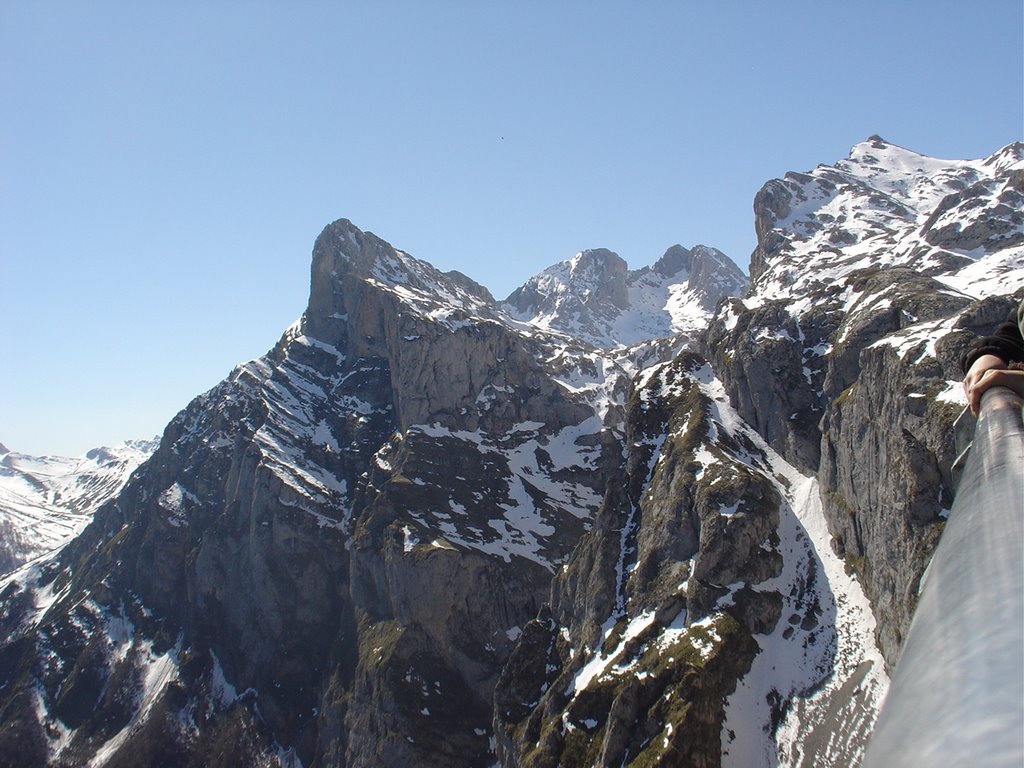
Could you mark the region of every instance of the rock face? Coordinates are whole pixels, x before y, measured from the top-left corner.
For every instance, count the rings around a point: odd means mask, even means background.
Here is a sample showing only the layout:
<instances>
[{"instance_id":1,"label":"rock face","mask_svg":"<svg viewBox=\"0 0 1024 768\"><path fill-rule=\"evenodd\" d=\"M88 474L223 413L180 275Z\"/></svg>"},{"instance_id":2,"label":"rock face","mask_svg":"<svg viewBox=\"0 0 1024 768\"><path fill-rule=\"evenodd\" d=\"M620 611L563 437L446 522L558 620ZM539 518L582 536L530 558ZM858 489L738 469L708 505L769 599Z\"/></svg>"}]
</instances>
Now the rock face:
<instances>
[{"instance_id":1,"label":"rock face","mask_svg":"<svg viewBox=\"0 0 1024 768\"><path fill-rule=\"evenodd\" d=\"M702 359L685 354L672 363L647 371L631 392L627 417L625 481L610 487L592 528L553 584L551 609L528 627L500 682L495 697L502 763L533 766L651 764L718 764L723 703L758 651L753 633L771 633L778 621L783 600L779 591L757 588L783 571L776 532L781 499L771 481L748 455L748 448L760 453L745 433L737 439L708 440L726 435L708 385L712 377Z\"/></svg>"},{"instance_id":2,"label":"rock face","mask_svg":"<svg viewBox=\"0 0 1024 768\"><path fill-rule=\"evenodd\" d=\"M0 585L0 751L14 765L663 766L854 765L858 762L913 606L916 584L951 498L949 424L959 410L957 355L972 336L1006 317L1010 291L1024 291L1019 145L971 163L925 159L875 138L855 147L848 160L767 183L756 201L758 241L750 290L736 267L713 248L672 246L655 265L634 271L609 250L588 251L539 274L501 303L465 275L440 272L342 219L328 226L314 244L309 306L273 349L194 401L171 422L151 458L64 549L5 576Z\"/></svg>"},{"instance_id":3,"label":"rock face","mask_svg":"<svg viewBox=\"0 0 1024 768\"><path fill-rule=\"evenodd\" d=\"M609 453L618 450L589 401L540 362L551 356L542 334L520 334L501 321L486 292L463 277L448 277L342 220L326 228L315 244L308 311L266 357L236 369L229 379L194 402L169 425L151 462L53 563L27 571L17 583L57 595L53 609L38 617L22 598L4 627L6 637L18 636L27 621L37 621L36 653L54 643L69 665L82 664L89 672L62 685L59 670L7 679L27 695L36 686L51 716L26 764L43 762L48 749L71 761L91 759L100 746L145 754L153 733L171 734L158 749L186 762L242 728L253 737L250 753L237 756L243 764L282 748L306 762L318 754L349 765L487 763L493 683L513 641L508 633L533 617L546 597L551 571L567 558L601 495ZM154 664L167 671L152 691L153 708L120 716L105 712L100 732L81 725L87 713L62 709L63 700L90 702L107 690L119 712L139 695L128 684L119 698L109 684L115 678L152 680ZM566 371L579 356L563 350L559 370ZM58 746L49 736L64 726L71 732ZM12 733L27 727L25 711Z\"/></svg>"},{"instance_id":4,"label":"rock face","mask_svg":"<svg viewBox=\"0 0 1024 768\"><path fill-rule=\"evenodd\" d=\"M1022 290L1024 211L1024 144L1013 144L982 161L945 161L924 157L874 137L853 148L848 160L767 183L754 199L758 245L751 259L751 295L731 302L711 323L704 348L740 414L795 466L818 475L834 546L861 578L879 619L878 641L888 663L894 664L916 600L917 585L951 502L952 424L963 404L957 358L970 339L1004 319L1011 302L997 298L979 305L978 300Z\"/></svg>"}]
</instances>

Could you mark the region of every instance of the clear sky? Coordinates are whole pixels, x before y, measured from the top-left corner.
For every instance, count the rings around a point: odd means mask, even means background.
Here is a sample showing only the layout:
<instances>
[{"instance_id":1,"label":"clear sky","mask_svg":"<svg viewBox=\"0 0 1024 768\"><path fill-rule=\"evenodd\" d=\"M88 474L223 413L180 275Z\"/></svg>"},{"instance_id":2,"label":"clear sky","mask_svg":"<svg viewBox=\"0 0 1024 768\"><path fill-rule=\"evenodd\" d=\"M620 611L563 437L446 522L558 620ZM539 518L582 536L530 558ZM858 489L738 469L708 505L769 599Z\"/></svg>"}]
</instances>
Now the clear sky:
<instances>
[{"instance_id":1,"label":"clear sky","mask_svg":"<svg viewBox=\"0 0 1024 768\"><path fill-rule=\"evenodd\" d=\"M442 269L459 269L503 297L534 273L589 246L613 248L635 268L654 262L671 244L718 246L745 269L755 242L751 204L768 179L837 161L873 133L927 155L946 158L984 157L1024 134L1024 13L1020 0L600 2L301 2L50 2L2 0L0 15L0 442L23 453L77 455L94 446L153 436L196 395L222 380L235 364L265 353L306 306L312 241L326 224L341 216Z\"/></svg>"}]
</instances>

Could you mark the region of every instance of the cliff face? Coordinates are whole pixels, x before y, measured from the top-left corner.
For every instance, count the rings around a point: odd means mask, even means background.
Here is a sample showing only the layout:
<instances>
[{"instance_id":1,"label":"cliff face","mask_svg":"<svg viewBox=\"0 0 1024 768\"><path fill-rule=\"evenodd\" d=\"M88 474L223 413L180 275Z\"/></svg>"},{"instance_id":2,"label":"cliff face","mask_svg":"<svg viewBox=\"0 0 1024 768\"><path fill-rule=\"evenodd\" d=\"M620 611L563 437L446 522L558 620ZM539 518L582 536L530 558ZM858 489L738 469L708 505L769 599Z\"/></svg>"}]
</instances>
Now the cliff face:
<instances>
[{"instance_id":1,"label":"cliff face","mask_svg":"<svg viewBox=\"0 0 1024 768\"><path fill-rule=\"evenodd\" d=\"M888 664L894 664L916 600L917 585L951 502L952 424L963 405L958 357L972 338L1004 319L1013 301L998 297L1022 290L1024 258L1024 145L1013 144L982 161L943 161L921 156L875 137L853 148L848 160L767 183L754 200L758 245L751 260L751 294L724 307L710 326L703 346L741 415L792 463L819 478L823 503L836 550L860 578L879 618L878 642Z\"/></svg>"},{"instance_id":2,"label":"cliff face","mask_svg":"<svg viewBox=\"0 0 1024 768\"><path fill-rule=\"evenodd\" d=\"M0 584L0 749L16 765L350 765L855 765L887 683L883 660L893 662L914 603L916 585L951 499L949 424L959 411L957 355L972 336L1005 317L1009 291L1024 290L1019 146L977 162L934 161L872 138L840 163L768 183L756 201L758 243L749 293L724 299L745 281L715 249L673 247L652 267L632 271L611 251L588 251L533 278L503 304L464 275L440 272L342 219L327 227L314 245L309 306L268 355L242 366L174 418L151 458L63 551L7 575Z\"/></svg>"},{"instance_id":3,"label":"cliff face","mask_svg":"<svg viewBox=\"0 0 1024 768\"><path fill-rule=\"evenodd\" d=\"M495 698L500 754L506 764L529 765L718 764L724 699L748 669L758 649L753 633L772 633L784 603L779 590L762 586L783 571L777 531L782 500L771 475L767 456L745 432L733 432L723 423L710 370L698 357L684 354L671 363L648 370L631 391L627 414L625 483L611 485L594 523L552 586L551 608L529 626L503 674Z\"/></svg>"},{"instance_id":4,"label":"cliff face","mask_svg":"<svg viewBox=\"0 0 1024 768\"><path fill-rule=\"evenodd\" d=\"M315 244L311 298L308 310L268 356L236 369L228 380L190 404L168 427L154 456L117 499L99 510L91 527L55 559L18 574L6 584L4 685L23 706L8 709L6 734L34 745L21 753L26 764L106 758L188 761L246 732L249 746L224 760L248 761L280 753L352 764L482 764L488 761L493 684L518 632L546 600L551 576L585 531L620 451L607 426L618 420L615 391L625 387L625 374L611 359L542 332L518 332L498 313L486 291L462 276L444 275L341 220L327 228Z\"/></svg>"}]
</instances>

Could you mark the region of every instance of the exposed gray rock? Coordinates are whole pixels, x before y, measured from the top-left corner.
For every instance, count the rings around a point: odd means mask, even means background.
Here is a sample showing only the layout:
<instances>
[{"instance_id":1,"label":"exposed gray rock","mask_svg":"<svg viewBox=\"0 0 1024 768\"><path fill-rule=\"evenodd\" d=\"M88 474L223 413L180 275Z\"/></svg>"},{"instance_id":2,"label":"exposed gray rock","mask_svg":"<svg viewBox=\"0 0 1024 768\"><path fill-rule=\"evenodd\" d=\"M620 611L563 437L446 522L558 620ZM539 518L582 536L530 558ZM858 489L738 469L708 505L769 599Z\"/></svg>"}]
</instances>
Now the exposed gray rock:
<instances>
[{"instance_id":1,"label":"exposed gray rock","mask_svg":"<svg viewBox=\"0 0 1024 768\"><path fill-rule=\"evenodd\" d=\"M391 766L712 765L778 749L782 765L855 765L885 685L879 664L845 612L860 590L829 549L824 528L873 603L881 649L890 663L897 657L920 577L952 493L950 423L959 410L957 357L972 337L1004 319L1011 301L975 295L1021 285L1018 250L1021 147L1012 145L986 161L936 162L871 137L842 162L768 182L754 203L758 239L749 294L741 273L714 248L672 246L655 265L632 272L611 251L592 250L540 274L501 305L465 275L440 272L342 219L328 226L315 243L308 310L267 355L240 367L173 419L152 458L59 556L41 560L0 582L0 752L19 765L82 764ZM983 250L988 273L973 266Z\"/></svg>"},{"instance_id":2,"label":"exposed gray rock","mask_svg":"<svg viewBox=\"0 0 1024 768\"><path fill-rule=\"evenodd\" d=\"M780 618L781 596L755 587L780 573L783 561L776 547L780 497L763 475L739 458L760 452L754 445L727 436L699 382L709 371L701 358L687 353L642 375L630 395L627 416L625 483L611 486L594 524L552 584L551 605L512 654L518 675L503 674L496 691L496 734L503 763L522 766L656 764L716 764L720 756L720 741L698 735L720 728L723 700L749 666L756 645L752 634L771 632ZM545 665L520 661L527 643L536 655L544 648ZM705 467L705 452L714 453L714 463ZM739 581L748 587L736 594Z\"/></svg>"},{"instance_id":3,"label":"exposed gray rock","mask_svg":"<svg viewBox=\"0 0 1024 768\"><path fill-rule=\"evenodd\" d=\"M1012 302L1006 298L990 300L981 305L939 292L922 278L885 273L893 303L869 323L858 322L846 340L861 339L855 367L848 349L834 352L829 374L829 393L833 398L823 423L822 458L820 473L823 500L836 548L859 574L878 618L879 646L890 665L895 663L917 601L918 585L952 503L954 489L950 468L955 457L952 425L962 407L942 397L960 379L959 355L976 335L953 329L940 336L914 335L915 323L900 336L898 325L913 311L921 319L950 318L945 327L968 325L982 332L1004 320ZM989 318L988 324L977 324L978 315Z\"/></svg>"},{"instance_id":4,"label":"exposed gray rock","mask_svg":"<svg viewBox=\"0 0 1024 768\"><path fill-rule=\"evenodd\" d=\"M917 585L952 497L950 425L961 407L956 404L957 356L970 336L959 328L981 329L980 314L992 323L1005 319L975 304L971 294L1019 284L1012 250L1019 244L1024 206L1020 186L1023 145L1013 144L983 162L941 162L902 150L876 136L854 148L848 160L767 183L754 201L758 244L751 261L752 295L724 306L710 325L704 348L738 412L793 464L819 476L824 507L837 547L860 577L875 609L881 650L890 664L895 661L916 601ZM970 269L979 251L988 253L989 270Z\"/></svg>"},{"instance_id":5,"label":"exposed gray rock","mask_svg":"<svg viewBox=\"0 0 1024 768\"><path fill-rule=\"evenodd\" d=\"M30 658L37 653L54 654L42 688L49 729L71 728L61 759L88 761L104 743L137 750L161 733L168 764L183 764L201 754L191 732L227 734L240 727L259 735L248 750L222 759L250 764L292 753L306 763L325 755L347 766L390 764L489 765L492 690L516 635L536 614L556 565L564 562L586 528L605 484L606 457L620 454L589 402L552 378L580 364L561 341L561 367L541 364L554 356L543 334L523 334L501 321L486 292L462 276L447 276L343 220L327 226L314 247L310 304L305 314L267 356L236 369L228 380L194 401L169 425L152 460L47 571L29 571L7 591L11 607L43 588L60 596L49 614L34 620L27 607L12 612L5 636L15 638L28 626L35 633L11 646L10 691L34 690ZM109 698L99 736L93 733L87 705L103 690ZM34 708L6 724L4 733L30 735ZM72 613L85 600L92 619L83 636ZM58 683L65 668L81 669L69 686ZM158 680L141 694L139 680ZM168 674L154 679L153 663Z\"/></svg>"},{"instance_id":6,"label":"exposed gray rock","mask_svg":"<svg viewBox=\"0 0 1024 768\"><path fill-rule=\"evenodd\" d=\"M770 445L794 465L807 472L816 471L819 458L820 435L818 423L824 411L825 401L821 390L825 373L824 351L839 322L837 312L815 308L800 316L792 315L790 301L770 301L748 310L740 300L733 300L717 315L703 339L704 350L726 387L731 402L743 418L757 429Z\"/></svg>"}]
</instances>

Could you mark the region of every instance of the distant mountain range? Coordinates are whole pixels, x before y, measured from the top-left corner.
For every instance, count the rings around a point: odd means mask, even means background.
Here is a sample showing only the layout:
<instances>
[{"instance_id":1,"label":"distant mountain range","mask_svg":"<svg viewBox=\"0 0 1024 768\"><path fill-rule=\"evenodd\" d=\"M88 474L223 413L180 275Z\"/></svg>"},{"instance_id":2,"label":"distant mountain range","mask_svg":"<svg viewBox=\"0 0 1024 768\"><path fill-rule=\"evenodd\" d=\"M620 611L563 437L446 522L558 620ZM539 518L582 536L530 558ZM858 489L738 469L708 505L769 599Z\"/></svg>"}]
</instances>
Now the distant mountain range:
<instances>
[{"instance_id":1,"label":"distant mountain range","mask_svg":"<svg viewBox=\"0 0 1024 768\"><path fill-rule=\"evenodd\" d=\"M982 161L935 161L872 136L837 164L767 182L754 201L757 243L749 280L715 248L673 246L654 265L633 271L610 250L588 250L542 272L501 302L465 275L441 272L343 219L327 226L314 243L309 306L268 355L242 365L176 416L147 460L62 548L8 573L0 583L0 750L13 765L664 766L850 766L859 761L914 608L917 586L952 499L952 423L963 405L957 357L974 336L998 324L1024 292L1024 145L1014 143Z\"/></svg>"},{"instance_id":2,"label":"distant mountain range","mask_svg":"<svg viewBox=\"0 0 1024 768\"><path fill-rule=\"evenodd\" d=\"M618 255L605 249L587 250L538 274L517 290L501 305L511 316L537 326L562 332L600 347L628 345L682 333L694 334L707 326L717 303L722 297L744 295L747 285L746 276L729 258L716 249L698 245L692 251L675 244L653 266L631 271Z\"/></svg>"},{"instance_id":3,"label":"distant mountain range","mask_svg":"<svg viewBox=\"0 0 1024 768\"><path fill-rule=\"evenodd\" d=\"M0 444L0 573L4 573L62 545L86 526L97 508L117 495L131 474L156 448L157 441L133 441L111 448L97 448L78 458L44 456L38 457L12 452Z\"/></svg>"}]
</instances>

